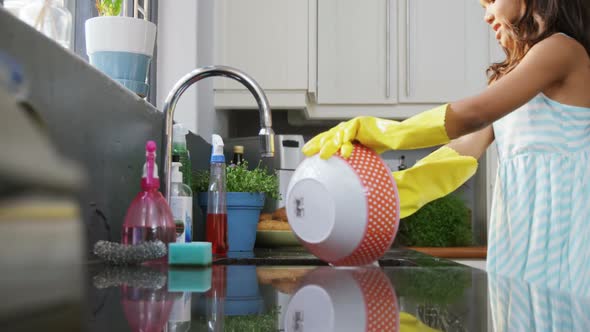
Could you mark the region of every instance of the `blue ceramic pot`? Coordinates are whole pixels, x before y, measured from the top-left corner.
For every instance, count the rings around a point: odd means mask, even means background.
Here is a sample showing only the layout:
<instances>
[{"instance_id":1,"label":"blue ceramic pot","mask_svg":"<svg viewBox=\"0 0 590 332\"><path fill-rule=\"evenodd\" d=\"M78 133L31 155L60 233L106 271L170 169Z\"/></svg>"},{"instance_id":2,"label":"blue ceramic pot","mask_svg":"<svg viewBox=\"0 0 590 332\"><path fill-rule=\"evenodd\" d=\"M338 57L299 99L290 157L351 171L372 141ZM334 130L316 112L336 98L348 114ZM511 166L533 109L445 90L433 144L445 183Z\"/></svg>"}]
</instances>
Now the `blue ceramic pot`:
<instances>
[{"instance_id":1,"label":"blue ceramic pot","mask_svg":"<svg viewBox=\"0 0 590 332\"><path fill-rule=\"evenodd\" d=\"M260 313L264 307L264 303L259 291L258 282L256 272L256 266L251 265L247 266L227 266L227 289L224 309L226 315L246 315Z\"/></svg>"},{"instance_id":2,"label":"blue ceramic pot","mask_svg":"<svg viewBox=\"0 0 590 332\"><path fill-rule=\"evenodd\" d=\"M85 23L86 51L88 55L90 64L143 98L148 94L148 88L147 79L151 60L153 55L157 28L155 24L146 20L136 18L120 16L101 16L88 19Z\"/></svg>"},{"instance_id":3,"label":"blue ceramic pot","mask_svg":"<svg viewBox=\"0 0 590 332\"><path fill-rule=\"evenodd\" d=\"M146 84L151 58L143 54L132 53L128 52L114 52L104 51L94 53L89 55L89 60L91 64L110 77L142 97L146 96L149 88L148 84Z\"/></svg>"},{"instance_id":4,"label":"blue ceramic pot","mask_svg":"<svg viewBox=\"0 0 590 332\"><path fill-rule=\"evenodd\" d=\"M229 251L252 251L255 243L258 220L265 201L265 195L261 193L228 192L226 197L228 228L228 241ZM207 213L207 203L208 197L207 193L199 193L198 201L205 217Z\"/></svg>"},{"instance_id":5,"label":"blue ceramic pot","mask_svg":"<svg viewBox=\"0 0 590 332\"><path fill-rule=\"evenodd\" d=\"M225 292L224 303L224 314L228 316L234 316L258 314L264 311L265 305L264 300L260 293L256 271L256 266L252 265L236 266L238 265L229 265L226 270L226 283L227 287ZM207 315L211 299L206 296L201 296L194 305L194 309L201 315Z\"/></svg>"}]
</instances>

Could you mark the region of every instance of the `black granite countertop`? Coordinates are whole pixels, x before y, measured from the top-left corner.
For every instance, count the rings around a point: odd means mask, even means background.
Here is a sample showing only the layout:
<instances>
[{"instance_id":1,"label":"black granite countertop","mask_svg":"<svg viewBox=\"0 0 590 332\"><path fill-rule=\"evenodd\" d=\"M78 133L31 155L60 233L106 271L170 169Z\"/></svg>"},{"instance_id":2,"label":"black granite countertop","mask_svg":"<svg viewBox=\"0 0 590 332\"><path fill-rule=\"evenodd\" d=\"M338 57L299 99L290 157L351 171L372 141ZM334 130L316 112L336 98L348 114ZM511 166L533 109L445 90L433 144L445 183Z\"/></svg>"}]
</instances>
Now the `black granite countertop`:
<instances>
[{"instance_id":1,"label":"black granite countertop","mask_svg":"<svg viewBox=\"0 0 590 332\"><path fill-rule=\"evenodd\" d=\"M17 281L9 268L3 267L4 277L0 279L4 291L0 306L0 331L68 331L72 330L95 331L438 331L589 331L590 324L585 310L590 304L585 298L532 286L524 282L500 278L472 268L405 249L395 249L387 253L380 261L380 265L351 268L335 268L318 263L314 257L302 251L259 251L249 254L231 255L206 268L171 268L165 265L133 267L113 267L96 264L77 266L57 266L52 270L19 269L28 273Z\"/></svg>"},{"instance_id":2,"label":"black granite countertop","mask_svg":"<svg viewBox=\"0 0 590 332\"><path fill-rule=\"evenodd\" d=\"M244 265L279 265L283 266L298 265L324 266L329 265L301 247L288 247L280 250L270 249L257 249L253 252L230 252L227 257L219 258L215 260L215 264L228 265L233 265L237 264ZM380 267L389 266L436 266L440 267L447 266L461 266L453 261L430 256L413 250L401 248L392 248L381 257L378 262Z\"/></svg>"}]
</instances>

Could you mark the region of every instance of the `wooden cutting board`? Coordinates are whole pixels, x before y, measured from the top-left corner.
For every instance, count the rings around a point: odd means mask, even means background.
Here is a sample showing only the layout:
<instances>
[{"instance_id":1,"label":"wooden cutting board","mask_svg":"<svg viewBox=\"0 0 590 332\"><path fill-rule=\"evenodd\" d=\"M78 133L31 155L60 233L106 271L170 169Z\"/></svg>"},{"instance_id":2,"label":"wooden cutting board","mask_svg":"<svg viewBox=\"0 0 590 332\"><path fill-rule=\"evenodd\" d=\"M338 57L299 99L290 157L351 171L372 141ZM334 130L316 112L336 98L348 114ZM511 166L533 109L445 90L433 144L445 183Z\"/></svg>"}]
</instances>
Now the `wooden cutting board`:
<instances>
[{"instance_id":1,"label":"wooden cutting board","mask_svg":"<svg viewBox=\"0 0 590 332\"><path fill-rule=\"evenodd\" d=\"M472 247L409 247L407 248L413 250L436 257L443 258L457 258L480 259L486 259L487 255L487 246L474 246Z\"/></svg>"}]
</instances>

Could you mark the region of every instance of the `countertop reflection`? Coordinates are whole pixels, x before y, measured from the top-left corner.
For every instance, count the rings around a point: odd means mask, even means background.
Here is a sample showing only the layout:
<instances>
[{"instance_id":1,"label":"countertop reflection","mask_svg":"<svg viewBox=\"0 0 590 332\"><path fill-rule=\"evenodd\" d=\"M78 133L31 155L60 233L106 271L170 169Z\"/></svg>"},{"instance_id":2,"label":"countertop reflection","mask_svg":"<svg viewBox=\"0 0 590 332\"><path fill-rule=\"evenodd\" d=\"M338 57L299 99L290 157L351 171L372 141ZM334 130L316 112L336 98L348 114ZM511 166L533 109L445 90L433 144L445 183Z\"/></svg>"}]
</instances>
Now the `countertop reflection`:
<instances>
[{"instance_id":1,"label":"countertop reflection","mask_svg":"<svg viewBox=\"0 0 590 332\"><path fill-rule=\"evenodd\" d=\"M590 331L590 320L586 313L590 303L587 297L531 285L523 281L506 279L464 266L450 263L428 264L423 260L421 266L371 266L351 268L305 265L296 266L236 265L217 264L206 268L172 268L165 265L130 267L116 267L92 264L86 266L81 296L57 301L52 305L25 308L21 302L30 297L30 290L39 291L40 287L23 287L11 292L26 295L18 299L4 298L0 310L0 326L2 330L39 330L131 331L436 331ZM65 286L63 282L55 283L56 288L51 290L50 281L44 280L45 294L59 294L62 288L75 289L78 285ZM3 310L12 302L21 303L19 312ZM37 271L39 279L43 279L43 271ZM60 275L54 270L51 275Z\"/></svg>"},{"instance_id":2,"label":"countertop reflection","mask_svg":"<svg viewBox=\"0 0 590 332\"><path fill-rule=\"evenodd\" d=\"M484 331L487 327L486 273L463 266L441 267L379 267L335 268L327 266L266 266L244 265L215 265L209 268L193 269L180 269L163 266L125 268L101 267L93 271L91 292L95 309L87 327L91 331L114 330L151 331L394 331Z\"/></svg>"}]
</instances>

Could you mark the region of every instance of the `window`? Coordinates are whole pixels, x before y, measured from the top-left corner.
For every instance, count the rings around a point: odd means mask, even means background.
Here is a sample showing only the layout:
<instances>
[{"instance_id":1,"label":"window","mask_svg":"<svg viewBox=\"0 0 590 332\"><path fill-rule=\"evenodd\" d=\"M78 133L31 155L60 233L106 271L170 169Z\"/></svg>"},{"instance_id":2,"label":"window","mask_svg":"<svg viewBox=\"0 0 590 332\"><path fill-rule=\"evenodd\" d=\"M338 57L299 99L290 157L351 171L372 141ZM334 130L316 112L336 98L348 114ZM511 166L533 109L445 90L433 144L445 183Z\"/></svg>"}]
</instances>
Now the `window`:
<instances>
[{"instance_id":1,"label":"window","mask_svg":"<svg viewBox=\"0 0 590 332\"><path fill-rule=\"evenodd\" d=\"M58 5L62 5L72 14L72 23L69 43L69 48L81 57L88 61L88 57L86 53L85 26L86 20L98 15L95 5L95 0L0 0L0 4L3 4L5 8L16 16L20 16L22 7L30 4L35 1L57 1ZM149 81L150 90L147 99L151 104L156 105L156 98L157 46L156 44L151 64L148 81ZM157 24L158 0L149 0L148 15L153 23ZM129 0L123 0L127 13L133 13L133 1ZM138 5L143 6L144 1L140 0Z\"/></svg>"}]
</instances>

